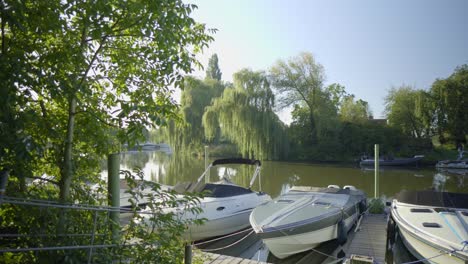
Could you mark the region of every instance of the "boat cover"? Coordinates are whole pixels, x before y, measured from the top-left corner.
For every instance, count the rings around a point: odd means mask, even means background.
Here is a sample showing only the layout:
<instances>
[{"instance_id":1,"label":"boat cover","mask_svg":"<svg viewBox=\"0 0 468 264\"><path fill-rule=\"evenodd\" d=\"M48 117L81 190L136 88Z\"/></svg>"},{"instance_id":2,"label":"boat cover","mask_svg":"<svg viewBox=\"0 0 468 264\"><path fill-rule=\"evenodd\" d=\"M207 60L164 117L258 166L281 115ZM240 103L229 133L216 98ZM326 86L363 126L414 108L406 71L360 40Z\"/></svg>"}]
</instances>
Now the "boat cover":
<instances>
[{"instance_id":1,"label":"boat cover","mask_svg":"<svg viewBox=\"0 0 468 264\"><path fill-rule=\"evenodd\" d=\"M397 194L396 198L398 202L418 205L438 207L458 208L462 209L468 209L468 194L462 193L440 192L429 190L425 191L402 191Z\"/></svg>"},{"instance_id":2,"label":"boat cover","mask_svg":"<svg viewBox=\"0 0 468 264\"><path fill-rule=\"evenodd\" d=\"M213 161L212 166L220 165L225 164L241 164L252 165L256 165L261 166L261 162L259 160L255 160L239 158L230 158L226 159L220 159Z\"/></svg>"}]
</instances>

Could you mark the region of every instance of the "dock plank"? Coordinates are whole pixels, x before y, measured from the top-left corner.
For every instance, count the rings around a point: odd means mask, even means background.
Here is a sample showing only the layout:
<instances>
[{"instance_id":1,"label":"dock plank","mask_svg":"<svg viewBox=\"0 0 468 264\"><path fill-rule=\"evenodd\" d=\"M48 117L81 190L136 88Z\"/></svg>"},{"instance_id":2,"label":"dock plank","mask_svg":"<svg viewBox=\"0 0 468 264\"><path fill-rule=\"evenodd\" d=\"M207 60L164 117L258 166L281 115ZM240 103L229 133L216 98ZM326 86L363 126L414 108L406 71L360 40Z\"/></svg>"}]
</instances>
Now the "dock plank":
<instances>
[{"instance_id":1,"label":"dock plank","mask_svg":"<svg viewBox=\"0 0 468 264\"><path fill-rule=\"evenodd\" d=\"M347 259L353 255L361 255L374 257L372 258L379 263L385 263L386 230L387 221L386 217L382 214L369 214L364 216L362 220L361 225L359 229L354 235L346 250L345 250Z\"/></svg>"}]
</instances>

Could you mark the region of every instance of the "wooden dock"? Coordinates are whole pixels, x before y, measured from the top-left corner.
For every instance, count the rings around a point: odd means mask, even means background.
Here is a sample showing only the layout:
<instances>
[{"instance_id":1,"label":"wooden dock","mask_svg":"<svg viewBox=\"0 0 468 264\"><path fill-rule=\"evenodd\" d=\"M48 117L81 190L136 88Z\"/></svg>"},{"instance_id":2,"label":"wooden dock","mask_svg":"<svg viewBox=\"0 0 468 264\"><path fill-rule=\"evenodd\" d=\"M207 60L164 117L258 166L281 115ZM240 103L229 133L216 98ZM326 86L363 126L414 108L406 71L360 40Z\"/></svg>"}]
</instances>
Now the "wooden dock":
<instances>
[{"instance_id":1,"label":"wooden dock","mask_svg":"<svg viewBox=\"0 0 468 264\"><path fill-rule=\"evenodd\" d=\"M373 258L373 263L385 263L386 241L386 234L387 216L384 214L366 214L361 221L360 225L356 231L354 229L349 232L347 243L341 247L338 247L332 255L336 257L340 249L344 251L348 260L353 255L365 256ZM327 261L334 260L332 259L328 259Z\"/></svg>"},{"instance_id":2,"label":"wooden dock","mask_svg":"<svg viewBox=\"0 0 468 264\"><path fill-rule=\"evenodd\" d=\"M355 233L355 226L348 234L348 239L346 244L339 246L337 240L333 240L322 244L313 250L293 255L285 259L278 259L271 254L267 254L267 258L263 258L263 262L251 259L255 251L259 249L261 244L260 240L255 235L251 235L244 241L244 245L237 246L236 248L227 250L215 251L217 254L205 252L197 252L194 256L201 256L204 264L245 264L264 263L287 264L317 264L335 262L337 259L341 250L345 252L345 258L349 260L352 255L368 256L373 258L373 263L385 263L386 230L387 220L386 215L382 214L368 214L364 215L358 228ZM222 248L227 245L240 238L233 237L222 241L218 241L212 244L206 245L198 249L205 250L211 248Z\"/></svg>"},{"instance_id":3,"label":"wooden dock","mask_svg":"<svg viewBox=\"0 0 468 264\"><path fill-rule=\"evenodd\" d=\"M206 253L205 252L198 254L194 254L199 257L203 260L203 264L267 264L267 262L260 262L256 260L246 259L235 257L210 253Z\"/></svg>"}]
</instances>

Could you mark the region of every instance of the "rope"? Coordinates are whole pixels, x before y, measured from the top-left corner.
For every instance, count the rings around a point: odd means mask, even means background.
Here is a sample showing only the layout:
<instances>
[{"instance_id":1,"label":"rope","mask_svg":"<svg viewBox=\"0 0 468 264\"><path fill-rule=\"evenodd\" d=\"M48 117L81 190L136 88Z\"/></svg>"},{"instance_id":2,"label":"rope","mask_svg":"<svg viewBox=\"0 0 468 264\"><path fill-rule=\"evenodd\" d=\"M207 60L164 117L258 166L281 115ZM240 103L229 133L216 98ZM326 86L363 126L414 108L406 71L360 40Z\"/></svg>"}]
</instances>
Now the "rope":
<instances>
[{"instance_id":1,"label":"rope","mask_svg":"<svg viewBox=\"0 0 468 264\"><path fill-rule=\"evenodd\" d=\"M443 252L437 255L427 258L414 261L410 262L402 263L403 264L412 264L422 262L429 260L445 255L454 254L452 253L461 252L459 251L463 252L464 251L466 246L468 245L468 241L463 241L462 244L463 244L463 248L461 250L457 250L457 249L447 252Z\"/></svg>"},{"instance_id":2,"label":"rope","mask_svg":"<svg viewBox=\"0 0 468 264\"><path fill-rule=\"evenodd\" d=\"M214 249L203 249L203 251L208 252L216 251L228 248L235 245L239 243L245 239L254 232L254 230L250 230L252 231L250 232L245 236L239 240L233 243L226 246Z\"/></svg>"},{"instance_id":3,"label":"rope","mask_svg":"<svg viewBox=\"0 0 468 264\"><path fill-rule=\"evenodd\" d=\"M196 246L197 246L209 243L220 240L233 236L252 230L252 228L249 228L233 233L223 236L210 240L205 241L196 243L192 244Z\"/></svg>"},{"instance_id":4,"label":"rope","mask_svg":"<svg viewBox=\"0 0 468 264\"><path fill-rule=\"evenodd\" d=\"M426 261L432 259L445 255L454 253L459 250L454 250L450 252L444 252L440 254L436 255L432 257L427 258L414 261L410 262L402 263L403 264L412 264Z\"/></svg>"}]
</instances>

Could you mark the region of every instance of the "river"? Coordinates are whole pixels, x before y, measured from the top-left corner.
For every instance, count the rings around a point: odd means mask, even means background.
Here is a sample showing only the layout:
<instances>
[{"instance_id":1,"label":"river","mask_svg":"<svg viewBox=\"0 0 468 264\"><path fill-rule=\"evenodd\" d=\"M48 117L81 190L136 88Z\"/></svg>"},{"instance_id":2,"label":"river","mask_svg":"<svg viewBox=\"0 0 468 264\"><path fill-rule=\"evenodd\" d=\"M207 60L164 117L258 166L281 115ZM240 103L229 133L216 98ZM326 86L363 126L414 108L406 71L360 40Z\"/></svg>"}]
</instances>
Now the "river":
<instances>
[{"instance_id":1,"label":"river","mask_svg":"<svg viewBox=\"0 0 468 264\"><path fill-rule=\"evenodd\" d=\"M374 197L374 169L362 169L357 166L350 166L322 164L299 163L272 161L262 161L261 179L255 182L253 189L261 190L275 197L288 189L291 185L316 186L321 187L333 184L341 186L352 185L365 191L369 197ZM174 185L178 182L196 180L203 172L205 165L205 159L187 155L169 154L155 151L151 152L126 152L121 155L121 169L132 170L139 167L144 173L145 179L155 181L162 184ZM434 167L390 169L381 166L379 190L381 195L392 197L401 190L422 190L431 188L442 191L459 192L468 193L468 171L453 171L449 172L437 171ZM248 186L253 170L253 166L237 165L226 171L224 167L212 169L210 180L215 181L224 175L229 176L232 181L243 186ZM213 162L214 158L209 158L209 162Z\"/></svg>"},{"instance_id":2,"label":"river","mask_svg":"<svg viewBox=\"0 0 468 264\"><path fill-rule=\"evenodd\" d=\"M274 198L286 191L292 185L314 186L321 187L332 184L341 186L352 185L365 191L370 199L374 194L374 169L361 169L357 165L353 166L322 164L299 163L272 161L262 161L261 178L255 182L253 189L264 191ZM132 170L137 167L143 171L145 179L168 185L174 185L178 182L194 181L203 173L205 166L205 159L192 156L173 154L167 154L163 152L129 152L121 154L121 170ZM410 190L418 190L433 189L444 191L468 193L468 170L458 170L447 172L437 170L433 167L394 169L381 168L379 180L380 195L388 199L403 189ZM243 240L244 233L234 237L231 237L205 245L204 249L221 248L213 253L251 258L256 251L251 252L252 249L257 250L255 246L259 239L255 234L250 235L241 243L228 247L234 241ZM248 186L253 172L253 166L237 165L227 169L221 165L211 170L210 181L215 181L224 176L230 177L232 181L242 186ZM404 247L398 238L392 255L395 263L402 263L415 260ZM315 261L323 261L323 256L310 251L299 254L285 260L284 263L293 263L294 257L302 258L305 254ZM271 254L262 256L259 250L255 258L266 261L277 263L283 262L274 258ZM209 158L208 162L212 162L215 158ZM104 171L103 176L108 172Z\"/></svg>"}]
</instances>

